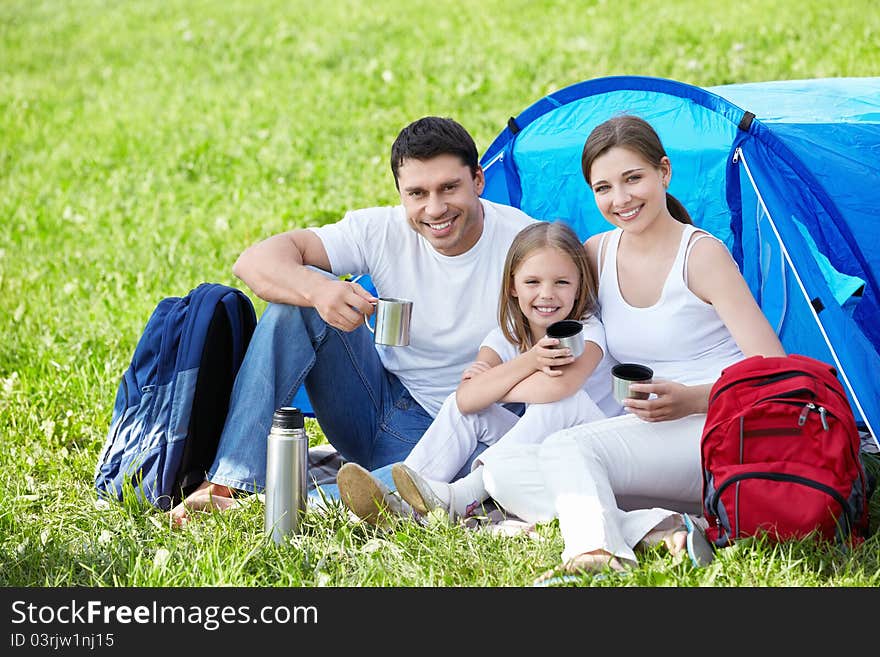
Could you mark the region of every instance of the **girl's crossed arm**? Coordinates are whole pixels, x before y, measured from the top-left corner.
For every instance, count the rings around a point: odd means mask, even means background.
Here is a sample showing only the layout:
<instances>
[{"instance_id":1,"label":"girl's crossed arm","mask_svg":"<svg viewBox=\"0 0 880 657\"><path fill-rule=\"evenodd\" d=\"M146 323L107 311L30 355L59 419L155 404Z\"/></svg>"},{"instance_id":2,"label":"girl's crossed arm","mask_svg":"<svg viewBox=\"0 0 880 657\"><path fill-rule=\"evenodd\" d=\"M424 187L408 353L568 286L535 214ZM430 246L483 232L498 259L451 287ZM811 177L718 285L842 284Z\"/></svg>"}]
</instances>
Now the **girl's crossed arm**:
<instances>
[{"instance_id":1,"label":"girl's crossed arm","mask_svg":"<svg viewBox=\"0 0 880 657\"><path fill-rule=\"evenodd\" d=\"M460 411L465 414L477 412L501 400L512 387L535 371L535 365L526 357L530 351L504 363L496 351L486 346L482 346L478 353L476 362L466 370L456 392L456 401Z\"/></svg>"},{"instance_id":2,"label":"girl's crossed arm","mask_svg":"<svg viewBox=\"0 0 880 657\"><path fill-rule=\"evenodd\" d=\"M560 400L570 396L580 389L598 365L603 356L603 349L593 341L585 341L584 351L578 358L554 371L560 374L550 376L543 368L534 372L513 386L500 401L504 402L548 403Z\"/></svg>"},{"instance_id":3,"label":"girl's crossed arm","mask_svg":"<svg viewBox=\"0 0 880 657\"><path fill-rule=\"evenodd\" d=\"M553 358L552 346L558 342L552 338L544 338L530 350L504 363L495 351L488 347L481 347L475 364L468 368L457 390L456 401L461 413L474 413L494 403L503 402L546 403L560 400L573 394L581 387L602 359L603 351L597 344L586 340L583 354L575 360L570 357Z\"/></svg>"}]
</instances>

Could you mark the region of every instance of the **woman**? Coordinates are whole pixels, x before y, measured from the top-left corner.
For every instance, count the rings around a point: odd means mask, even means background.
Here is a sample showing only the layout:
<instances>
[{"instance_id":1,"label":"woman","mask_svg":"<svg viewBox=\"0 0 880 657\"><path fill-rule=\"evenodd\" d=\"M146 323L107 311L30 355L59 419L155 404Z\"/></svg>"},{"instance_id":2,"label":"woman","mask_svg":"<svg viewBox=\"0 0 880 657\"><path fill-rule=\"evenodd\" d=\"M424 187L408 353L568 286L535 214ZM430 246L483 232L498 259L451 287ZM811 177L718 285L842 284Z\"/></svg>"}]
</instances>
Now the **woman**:
<instances>
[{"instance_id":1,"label":"woman","mask_svg":"<svg viewBox=\"0 0 880 657\"><path fill-rule=\"evenodd\" d=\"M633 391L651 393L647 400L627 399L627 414L556 432L539 445L501 445L484 459L484 483L491 496L510 512L532 523L558 517L564 540L563 569L570 572L636 565L635 545L665 543L676 555L688 549L695 563L707 563L712 557L712 549L684 511L701 507L700 440L711 386L725 367L751 355L779 356L785 354L777 336L761 312L724 244L693 226L686 209L667 192L673 168L654 129L641 118L622 114L598 126L587 138L582 155L582 171L601 213L616 229L590 237L585 246L599 281L599 301L610 356L619 362L639 362L654 369L654 383L632 385Z\"/></svg>"}]
</instances>

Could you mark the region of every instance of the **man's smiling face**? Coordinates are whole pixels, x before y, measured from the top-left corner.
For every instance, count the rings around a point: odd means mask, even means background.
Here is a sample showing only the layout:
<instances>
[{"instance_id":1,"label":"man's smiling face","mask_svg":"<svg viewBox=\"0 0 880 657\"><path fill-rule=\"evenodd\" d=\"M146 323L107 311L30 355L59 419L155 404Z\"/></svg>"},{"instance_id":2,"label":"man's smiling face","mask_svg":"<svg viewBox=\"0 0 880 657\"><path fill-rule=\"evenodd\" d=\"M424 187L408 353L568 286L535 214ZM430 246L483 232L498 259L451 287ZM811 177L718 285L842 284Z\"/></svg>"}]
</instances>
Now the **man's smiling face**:
<instances>
[{"instance_id":1,"label":"man's smiling face","mask_svg":"<svg viewBox=\"0 0 880 657\"><path fill-rule=\"evenodd\" d=\"M480 167L473 176L471 169L456 156L445 154L427 160L405 159L398 170L399 193L408 219L412 227L428 241L437 252L447 256L455 256L466 252L475 245L482 233L483 225L483 211L479 196L484 186L484 176Z\"/></svg>"}]
</instances>

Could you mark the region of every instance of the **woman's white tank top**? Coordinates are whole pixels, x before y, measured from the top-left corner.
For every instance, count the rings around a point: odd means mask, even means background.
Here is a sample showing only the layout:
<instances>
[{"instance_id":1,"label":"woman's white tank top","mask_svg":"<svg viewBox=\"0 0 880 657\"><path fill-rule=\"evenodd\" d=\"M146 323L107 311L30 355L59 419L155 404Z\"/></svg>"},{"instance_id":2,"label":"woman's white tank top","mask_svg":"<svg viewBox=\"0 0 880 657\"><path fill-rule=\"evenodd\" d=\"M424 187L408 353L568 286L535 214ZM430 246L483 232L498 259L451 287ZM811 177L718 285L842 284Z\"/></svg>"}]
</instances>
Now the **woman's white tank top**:
<instances>
[{"instance_id":1,"label":"woman's white tank top","mask_svg":"<svg viewBox=\"0 0 880 657\"><path fill-rule=\"evenodd\" d=\"M694 243L704 237L715 238L691 225L685 225L677 253L658 300L654 305L644 308L631 306L622 298L617 273L617 252L622 232L619 228L604 234L600 243L599 255L601 266L598 293L602 321L605 327L608 353L619 362L641 363L652 368L656 379L666 379L689 385L696 385L714 382L724 368L745 357L712 305L701 300L687 286L687 258ZM699 233L689 246L689 241L694 231ZM608 248L603 248L607 240Z\"/></svg>"}]
</instances>

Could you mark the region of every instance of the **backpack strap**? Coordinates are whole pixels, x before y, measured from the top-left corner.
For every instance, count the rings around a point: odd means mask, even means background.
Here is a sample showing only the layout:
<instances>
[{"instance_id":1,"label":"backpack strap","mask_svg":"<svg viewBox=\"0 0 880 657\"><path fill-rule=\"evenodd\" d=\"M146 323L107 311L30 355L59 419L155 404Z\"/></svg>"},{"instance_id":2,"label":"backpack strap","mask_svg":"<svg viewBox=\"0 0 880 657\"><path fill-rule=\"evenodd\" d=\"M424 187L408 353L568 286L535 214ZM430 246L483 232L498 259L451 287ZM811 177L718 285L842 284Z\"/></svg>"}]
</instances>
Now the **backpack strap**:
<instances>
[{"instance_id":1,"label":"backpack strap","mask_svg":"<svg viewBox=\"0 0 880 657\"><path fill-rule=\"evenodd\" d=\"M249 298L240 290L234 288L221 299L228 317L232 333L233 358L234 370L233 375L237 374L238 369L243 359L252 334L256 324L256 318L253 306Z\"/></svg>"}]
</instances>

